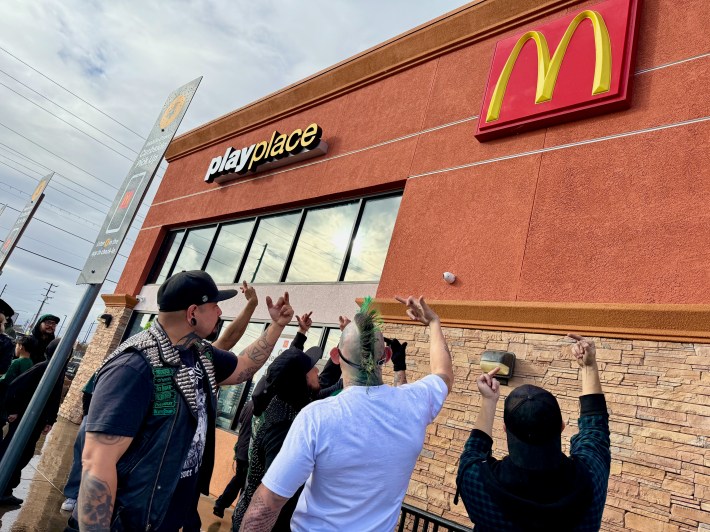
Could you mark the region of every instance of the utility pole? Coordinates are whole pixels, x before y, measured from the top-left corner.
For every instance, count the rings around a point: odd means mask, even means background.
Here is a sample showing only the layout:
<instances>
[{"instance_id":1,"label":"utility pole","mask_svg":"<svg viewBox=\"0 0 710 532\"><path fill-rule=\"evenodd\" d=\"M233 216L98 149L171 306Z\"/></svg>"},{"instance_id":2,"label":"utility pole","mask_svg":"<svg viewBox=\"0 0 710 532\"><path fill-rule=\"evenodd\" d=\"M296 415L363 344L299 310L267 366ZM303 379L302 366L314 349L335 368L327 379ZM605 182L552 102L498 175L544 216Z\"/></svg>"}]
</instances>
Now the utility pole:
<instances>
[{"instance_id":1,"label":"utility pole","mask_svg":"<svg viewBox=\"0 0 710 532\"><path fill-rule=\"evenodd\" d=\"M256 278L258 272L262 261L266 250L268 246L267 242L265 245L264 243L264 247L257 263L254 273L249 283L253 283L255 278Z\"/></svg>"},{"instance_id":2,"label":"utility pole","mask_svg":"<svg viewBox=\"0 0 710 532\"><path fill-rule=\"evenodd\" d=\"M93 328L96 323L94 320L90 325L90 326L84 338L84 339L83 343L86 344L89 336Z\"/></svg>"},{"instance_id":3,"label":"utility pole","mask_svg":"<svg viewBox=\"0 0 710 532\"><path fill-rule=\"evenodd\" d=\"M67 315L65 314L62 320L59 330L56 334L57 337L59 337L64 326L66 322Z\"/></svg>"},{"instance_id":4,"label":"utility pole","mask_svg":"<svg viewBox=\"0 0 710 532\"><path fill-rule=\"evenodd\" d=\"M30 323L30 327L33 327L39 317L44 306L46 302L50 299L52 299L51 294L53 294L57 291L51 289L54 287L59 286L48 281L49 286L48 286L44 295L41 301L39 309Z\"/></svg>"}]
</instances>

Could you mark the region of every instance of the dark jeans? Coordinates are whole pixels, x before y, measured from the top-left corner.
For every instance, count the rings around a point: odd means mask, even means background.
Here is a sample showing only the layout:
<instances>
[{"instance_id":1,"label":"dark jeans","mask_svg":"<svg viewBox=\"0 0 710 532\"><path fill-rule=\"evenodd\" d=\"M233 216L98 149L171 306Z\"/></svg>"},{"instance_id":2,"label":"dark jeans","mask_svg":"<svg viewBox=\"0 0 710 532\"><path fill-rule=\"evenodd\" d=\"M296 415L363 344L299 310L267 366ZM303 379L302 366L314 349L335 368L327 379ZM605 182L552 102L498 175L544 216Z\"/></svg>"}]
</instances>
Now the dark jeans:
<instances>
[{"instance_id":1,"label":"dark jeans","mask_svg":"<svg viewBox=\"0 0 710 532\"><path fill-rule=\"evenodd\" d=\"M24 448L21 453L20 458L11 477L3 496L7 496L12 495L12 491L20 484L22 471L27 465L33 457L36 445L41 435L44 425L39 423L34 428ZM20 423L21 419L20 417L13 422L9 423L9 428L7 434L0 444L0 460L1 460L10 444L15 433Z\"/></svg>"},{"instance_id":2,"label":"dark jeans","mask_svg":"<svg viewBox=\"0 0 710 532\"><path fill-rule=\"evenodd\" d=\"M86 417L83 417L73 448L73 460L67 481L64 488L64 494L66 498L78 499L82 470L82 461L81 461L85 437L85 423Z\"/></svg>"},{"instance_id":3,"label":"dark jeans","mask_svg":"<svg viewBox=\"0 0 710 532\"><path fill-rule=\"evenodd\" d=\"M248 467L248 461L244 460L237 460L236 473L224 490L221 496L215 501L215 507L224 509L230 506L237 498L240 492L244 489L247 477Z\"/></svg>"}]
</instances>

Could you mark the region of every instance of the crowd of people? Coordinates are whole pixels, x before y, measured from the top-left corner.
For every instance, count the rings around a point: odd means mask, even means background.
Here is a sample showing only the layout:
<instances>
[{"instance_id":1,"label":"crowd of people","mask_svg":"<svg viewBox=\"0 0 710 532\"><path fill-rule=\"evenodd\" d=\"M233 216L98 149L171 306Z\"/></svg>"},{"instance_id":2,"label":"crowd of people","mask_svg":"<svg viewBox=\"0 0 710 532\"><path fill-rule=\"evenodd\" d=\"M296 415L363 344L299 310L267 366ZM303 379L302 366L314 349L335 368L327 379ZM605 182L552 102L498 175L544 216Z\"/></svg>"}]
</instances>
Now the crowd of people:
<instances>
[{"instance_id":1,"label":"crowd of people","mask_svg":"<svg viewBox=\"0 0 710 532\"><path fill-rule=\"evenodd\" d=\"M11 330L14 311L8 303L0 298L0 428L4 433L0 446L0 461L5 454L16 432L30 402L59 343L60 339L55 337L55 331L60 319L56 316L49 314L40 316L30 334L21 334ZM32 428L29 438L12 473L7 487L0 497L0 506L13 506L22 504L23 500L13 495L13 491L20 483L22 470L30 461L34 453L35 447L41 436L48 433L56 421L64 382L63 373L53 388L46 404Z\"/></svg>"},{"instance_id":2,"label":"crowd of people","mask_svg":"<svg viewBox=\"0 0 710 532\"><path fill-rule=\"evenodd\" d=\"M353 317L340 316L341 337L320 374L317 368L325 353L318 347L304 348L312 322L310 311L296 316L288 295L264 299L271 321L261 336L237 355L229 351L239 342L259 302L254 287L242 284L246 307L217 339L221 315L220 302L237 296L238 290L220 290L206 272L193 271L174 274L161 285L157 297L159 313L149 328L128 339L109 355L84 388L84 415L74 449L74 461L65 490L64 510L74 509L66 530L196 532L202 527L197 507L201 493L207 495L214 464L215 428L218 386L249 382L270 356L285 327L295 318L299 329L289 347L273 359L240 413L234 476L214 505L213 514L223 518L225 509L236 503L232 518L233 531L394 531L409 481L424 443L427 426L435 420L454 384L454 369L440 319L423 297L397 298L413 322L429 327L429 374L414 382L407 382L407 343L383 335L382 319L368 298ZM493 425L501 389L495 369L462 386L477 388L480 398L478 417L459 459L455 504L461 499L476 530L599 530L604 506L611 459L607 409L599 378L593 341L570 334L573 355L581 369L579 433L572 437L569 456L562 452L563 419L557 399L543 388L525 384L509 391L502 410L509 455L500 460L493 457ZM15 345L17 357L6 369L7 376L46 364L35 360L37 338L33 335ZM48 430L57 412L51 407L35 429ZM392 361L393 383L383 383L382 368ZM47 333L48 318L37 323L37 334ZM23 413L14 407L12 424Z\"/></svg>"}]
</instances>

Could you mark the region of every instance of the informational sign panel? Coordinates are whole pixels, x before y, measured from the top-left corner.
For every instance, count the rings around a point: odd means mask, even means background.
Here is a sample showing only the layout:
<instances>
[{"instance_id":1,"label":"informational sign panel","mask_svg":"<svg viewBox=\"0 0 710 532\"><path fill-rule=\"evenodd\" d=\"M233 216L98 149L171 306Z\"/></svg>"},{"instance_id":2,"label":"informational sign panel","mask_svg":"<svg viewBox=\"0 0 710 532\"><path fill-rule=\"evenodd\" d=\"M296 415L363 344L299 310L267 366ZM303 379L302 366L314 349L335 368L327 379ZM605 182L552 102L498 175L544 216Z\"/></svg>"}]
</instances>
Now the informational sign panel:
<instances>
[{"instance_id":1,"label":"informational sign panel","mask_svg":"<svg viewBox=\"0 0 710 532\"><path fill-rule=\"evenodd\" d=\"M166 101L157 120L137 158L125 179L111 207L78 280L76 284L101 284L105 279L139 207L166 151L175 134L196 91L202 78L201 77L172 92Z\"/></svg>"},{"instance_id":2,"label":"informational sign panel","mask_svg":"<svg viewBox=\"0 0 710 532\"><path fill-rule=\"evenodd\" d=\"M0 273L9 258L9 257L44 197L43 193L52 177L54 173L54 171L41 179L34 191L29 201L20 213L15 223L6 237L0 249Z\"/></svg>"},{"instance_id":3,"label":"informational sign panel","mask_svg":"<svg viewBox=\"0 0 710 532\"><path fill-rule=\"evenodd\" d=\"M634 55L636 47L640 0L607 0L573 11L558 19L533 27L498 42L495 49L475 137L481 141L625 108L630 105Z\"/></svg>"}]
</instances>

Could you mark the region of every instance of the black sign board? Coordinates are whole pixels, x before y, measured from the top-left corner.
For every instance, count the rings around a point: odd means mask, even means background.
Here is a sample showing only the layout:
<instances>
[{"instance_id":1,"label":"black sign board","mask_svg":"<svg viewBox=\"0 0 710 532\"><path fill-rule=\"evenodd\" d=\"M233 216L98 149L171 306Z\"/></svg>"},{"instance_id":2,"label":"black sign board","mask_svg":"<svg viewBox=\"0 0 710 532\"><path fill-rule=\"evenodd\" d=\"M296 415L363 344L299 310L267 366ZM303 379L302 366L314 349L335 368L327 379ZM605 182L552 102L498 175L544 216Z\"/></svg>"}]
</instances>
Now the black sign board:
<instances>
[{"instance_id":1,"label":"black sign board","mask_svg":"<svg viewBox=\"0 0 710 532\"><path fill-rule=\"evenodd\" d=\"M143 147L120 188L101 229L78 280L76 284L100 284L104 281L138 209L166 151L178 128L202 78L200 77L172 92L166 101L157 120L150 133Z\"/></svg>"}]
</instances>

